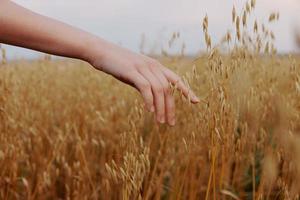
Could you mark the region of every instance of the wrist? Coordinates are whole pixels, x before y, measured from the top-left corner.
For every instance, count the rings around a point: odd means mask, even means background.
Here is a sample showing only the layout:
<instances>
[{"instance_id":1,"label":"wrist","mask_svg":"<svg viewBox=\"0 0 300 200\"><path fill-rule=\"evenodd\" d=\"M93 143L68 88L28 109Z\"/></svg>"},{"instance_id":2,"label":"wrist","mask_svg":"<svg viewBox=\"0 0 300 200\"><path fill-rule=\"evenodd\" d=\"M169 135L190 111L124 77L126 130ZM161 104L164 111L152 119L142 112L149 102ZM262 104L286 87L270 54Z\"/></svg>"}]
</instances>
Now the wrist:
<instances>
[{"instance_id":1,"label":"wrist","mask_svg":"<svg viewBox=\"0 0 300 200\"><path fill-rule=\"evenodd\" d=\"M94 66L96 62L101 62L103 57L104 51L106 45L104 40L95 36L92 36L84 41L84 48L81 49L83 49L81 59L85 61Z\"/></svg>"}]
</instances>

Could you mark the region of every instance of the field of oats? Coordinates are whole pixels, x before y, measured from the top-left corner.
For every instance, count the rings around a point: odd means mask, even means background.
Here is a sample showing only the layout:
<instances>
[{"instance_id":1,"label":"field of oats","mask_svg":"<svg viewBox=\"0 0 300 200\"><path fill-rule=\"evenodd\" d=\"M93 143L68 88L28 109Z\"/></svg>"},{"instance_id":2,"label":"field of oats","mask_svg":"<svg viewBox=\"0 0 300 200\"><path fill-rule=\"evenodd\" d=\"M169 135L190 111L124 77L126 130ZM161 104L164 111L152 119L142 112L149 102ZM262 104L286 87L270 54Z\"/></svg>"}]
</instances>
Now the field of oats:
<instances>
[{"instance_id":1,"label":"field of oats","mask_svg":"<svg viewBox=\"0 0 300 200\"><path fill-rule=\"evenodd\" d=\"M222 200L239 199L299 199L300 185L300 58L296 55L277 55L273 42L275 36L267 26L247 18L254 7L254 1L247 3L240 17L233 8L232 16L234 31L228 32L218 45L213 46L209 33L208 16L203 19L203 29L208 51L196 57L180 56L169 56L159 57L162 63L179 73L202 100L198 105L191 105L176 91L177 123L174 127L156 124L152 115L143 110L142 99L135 90L127 86L79 61L42 59L33 61L22 60L5 62L5 50L2 50L2 64L0 64L0 199L125 199L206 199ZM276 13L269 16L268 21L272 22L279 17Z\"/></svg>"}]
</instances>

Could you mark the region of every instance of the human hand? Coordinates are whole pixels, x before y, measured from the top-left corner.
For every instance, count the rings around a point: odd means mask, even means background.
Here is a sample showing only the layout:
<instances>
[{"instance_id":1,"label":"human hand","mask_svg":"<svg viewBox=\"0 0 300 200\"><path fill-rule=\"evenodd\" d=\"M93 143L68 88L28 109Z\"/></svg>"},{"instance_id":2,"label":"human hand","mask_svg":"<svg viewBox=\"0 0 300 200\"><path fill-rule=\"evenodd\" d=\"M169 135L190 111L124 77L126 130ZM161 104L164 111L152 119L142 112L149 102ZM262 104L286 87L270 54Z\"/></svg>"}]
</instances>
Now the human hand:
<instances>
[{"instance_id":1,"label":"human hand","mask_svg":"<svg viewBox=\"0 0 300 200\"><path fill-rule=\"evenodd\" d=\"M156 120L161 123L167 122L171 126L175 125L175 104L173 95L170 87L170 83L176 85L179 90L183 93L185 97L189 97L192 103L197 103L200 101L196 96L183 82L179 76L172 71L165 67L156 60L146 56L132 52L126 49L102 40L100 45L95 45L89 56L88 62L97 69L109 74L121 81L134 87L140 92L144 100L146 109L151 112L155 112Z\"/></svg>"}]
</instances>

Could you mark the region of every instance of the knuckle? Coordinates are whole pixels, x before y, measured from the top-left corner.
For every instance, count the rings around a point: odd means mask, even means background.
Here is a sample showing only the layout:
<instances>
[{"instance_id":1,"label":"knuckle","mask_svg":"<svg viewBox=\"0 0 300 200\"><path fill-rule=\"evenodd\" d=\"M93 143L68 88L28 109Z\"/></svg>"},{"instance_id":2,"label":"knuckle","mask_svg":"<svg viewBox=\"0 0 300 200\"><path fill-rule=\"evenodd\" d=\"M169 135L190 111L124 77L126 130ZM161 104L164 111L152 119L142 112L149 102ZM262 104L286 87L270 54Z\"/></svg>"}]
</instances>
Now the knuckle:
<instances>
[{"instance_id":1,"label":"knuckle","mask_svg":"<svg viewBox=\"0 0 300 200\"><path fill-rule=\"evenodd\" d=\"M139 62L134 62L133 65L133 67L137 69L143 67L143 63Z\"/></svg>"},{"instance_id":2,"label":"knuckle","mask_svg":"<svg viewBox=\"0 0 300 200\"><path fill-rule=\"evenodd\" d=\"M146 82L141 82L139 86L142 90L146 90L150 89L150 84Z\"/></svg>"},{"instance_id":3,"label":"knuckle","mask_svg":"<svg viewBox=\"0 0 300 200\"><path fill-rule=\"evenodd\" d=\"M166 94L167 93L170 91L170 88L168 84L169 83L165 83L163 86L163 90Z\"/></svg>"},{"instance_id":4,"label":"knuckle","mask_svg":"<svg viewBox=\"0 0 300 200\"><path fill-rule=\"evenodd\" d=\"M159 64L159 62L158 61L154 59L150 59L148 62L149 66L153 68L158 66Z\"/></svg>"},{"instance_id":5,"label":"knuckle","mask_svg":"<svg viewBox=\"0 0 300 200\"><path fill-rule=\"evenodd\" d=\"M160 94L164 93L164 91L163 87L156 85L154 85L153 88L156 92Z\"/></svg>"}]
</instances>

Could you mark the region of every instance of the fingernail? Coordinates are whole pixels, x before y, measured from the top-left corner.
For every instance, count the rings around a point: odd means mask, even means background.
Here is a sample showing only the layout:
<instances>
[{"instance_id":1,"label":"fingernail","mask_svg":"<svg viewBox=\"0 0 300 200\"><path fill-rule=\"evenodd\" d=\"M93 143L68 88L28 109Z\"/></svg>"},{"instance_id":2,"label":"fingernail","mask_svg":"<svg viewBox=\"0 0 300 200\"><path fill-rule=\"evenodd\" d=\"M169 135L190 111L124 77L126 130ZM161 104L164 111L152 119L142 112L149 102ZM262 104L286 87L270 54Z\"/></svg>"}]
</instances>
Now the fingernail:
<instances>
[{"instance_id":1,"label":"fingernail","mask_svg":"<svg viewBox=\"0 0 300 200\"><path fill-rule=\"evenodd\" d=\"M158 117L158 121L161 123L165 123L165 120L163 116L162 117Z\"/></svg>"},{"instance_id":2,"label":"fingernail","mask_svg":"<svg viewBox=\"0 0 300 200\"><path fill-rule=\"evenodd\" d=\"M154 112L155 111L154 106L151 106L150 108L150 112Z\"/></svg>"},{"instance_id":3,"label":"fingernail","mask_svg":"<svg viewBox=\"0 0 300 200\"><path fill-rule=\"evenodd\" d=\"M193 94L192 96L194 97L192 97L194 102L200 102L199 98L195 95Z\"/></svg>"},{"instance_id":4,"label":"fingernail","mask_svg":"<svg viewBox=\"0 0 300 200\"><path fill-rule=\"evenodd\" d=\"M170 125L173 126L175 125L175 118L171 118L171 120L169 122Z\"/></svg>"}]
</instances>

